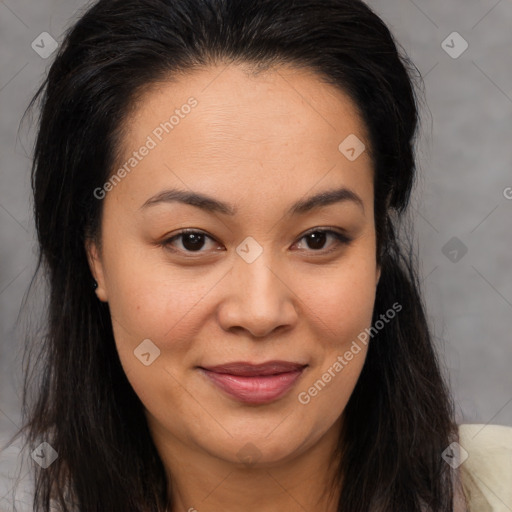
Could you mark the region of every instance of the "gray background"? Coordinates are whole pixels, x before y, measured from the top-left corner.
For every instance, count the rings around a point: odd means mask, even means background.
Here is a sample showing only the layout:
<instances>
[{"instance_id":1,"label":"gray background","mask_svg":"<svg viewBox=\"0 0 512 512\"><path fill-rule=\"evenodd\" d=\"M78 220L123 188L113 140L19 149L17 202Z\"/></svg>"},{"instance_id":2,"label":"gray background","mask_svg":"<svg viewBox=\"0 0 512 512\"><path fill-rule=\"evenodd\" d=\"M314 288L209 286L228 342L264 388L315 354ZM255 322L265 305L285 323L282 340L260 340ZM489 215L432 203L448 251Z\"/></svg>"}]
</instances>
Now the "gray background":
<instances>
[{"instance_id":1,"label":"gray background","mask_svg":"<svg viewBox=\"0 0 512 512\"><path fill-rule=\"evenodd\" d=\"M512 160L512 0L374 0L369 2L383 18L424 76L426 104L422 106L423 123L418 151L420 177L411 208L415 223L426 304L456 399L459 422L512 425L512 271L512 198ZM43 32L48 32L60 43L65 27L83 10L86 3L78 0L2 0L0 4L0 229L0 446L4 445L20 421L21 348L24 322L16 326L20 306L34 269L34 238L29 182L30 150L34 133L26 128L18 133L20 119L49 66L51 59L42 59L30 45ZM15 472L18 451L14 444L0 453L0 510L7 509L12 499L7 493L9 476ZM456 31L470 44L459 58L453 58L441 47L445 39L453 52L461 48L459 39L447 36ZM457 238L453 247L443 248L453 237ZM461 258L463 246L468 252ZM459 253L449 254L454 247Z\"/></svg>"}]
</instances>

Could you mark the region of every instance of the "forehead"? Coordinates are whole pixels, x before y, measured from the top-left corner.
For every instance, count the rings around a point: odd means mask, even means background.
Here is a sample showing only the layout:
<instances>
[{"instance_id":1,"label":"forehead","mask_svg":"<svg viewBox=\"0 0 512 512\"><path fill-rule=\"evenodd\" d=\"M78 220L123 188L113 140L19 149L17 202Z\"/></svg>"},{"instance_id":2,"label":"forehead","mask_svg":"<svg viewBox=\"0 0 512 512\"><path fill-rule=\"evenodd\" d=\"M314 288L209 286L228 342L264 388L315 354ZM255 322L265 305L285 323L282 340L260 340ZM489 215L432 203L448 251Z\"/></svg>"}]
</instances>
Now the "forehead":
<instances>
[{"instance_id":1,"label":"forehead","mask_svg":"<svg viewBox=\"0 0 512 512\"><path fill-rule=\"evenodd\" d=\"M130 115L126 120L118 167L134 159L128 176L116 189L116 194L129 191L132 197L151 194L169 185L179 185L183 188L221 193L228 200L240 193L256 192L282 194L294 190L294 197L310 190L320 181L325 185L346 185L361 189L372 187L371 161L366 150L353 162L340 151L340 144L349 137L356 137L368 147L366 130L354 103L343 91L325 82L311 70L280 66L253 76L246 67L230 64L209 67L154 84L140 96ZM151 148L142 156L133 154L145 146Z\"/></svg>"}]
</instances>

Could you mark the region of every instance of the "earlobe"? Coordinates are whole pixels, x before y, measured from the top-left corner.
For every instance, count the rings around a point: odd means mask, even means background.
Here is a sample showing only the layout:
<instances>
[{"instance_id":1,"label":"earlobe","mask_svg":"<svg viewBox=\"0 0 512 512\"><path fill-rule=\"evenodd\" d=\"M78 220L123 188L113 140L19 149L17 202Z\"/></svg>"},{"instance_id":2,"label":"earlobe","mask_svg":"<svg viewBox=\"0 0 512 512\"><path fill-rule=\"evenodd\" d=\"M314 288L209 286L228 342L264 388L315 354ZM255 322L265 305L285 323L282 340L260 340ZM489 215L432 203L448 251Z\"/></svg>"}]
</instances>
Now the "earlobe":
<instances>
[{"instance_id":1,"label":"earlobe","mask_svg":"<svg viewBox=\"0 0 512 512\"><path fill-rule=\"evenodd\" d=\"M99 300L103 302L108 302L107 291L106 291L104 275L103 266L97 244L92 239L88 239L85 244L86 253L89 266L93 279L96 284L92 283L92 285Z\"/></svg>"}]
</instances>

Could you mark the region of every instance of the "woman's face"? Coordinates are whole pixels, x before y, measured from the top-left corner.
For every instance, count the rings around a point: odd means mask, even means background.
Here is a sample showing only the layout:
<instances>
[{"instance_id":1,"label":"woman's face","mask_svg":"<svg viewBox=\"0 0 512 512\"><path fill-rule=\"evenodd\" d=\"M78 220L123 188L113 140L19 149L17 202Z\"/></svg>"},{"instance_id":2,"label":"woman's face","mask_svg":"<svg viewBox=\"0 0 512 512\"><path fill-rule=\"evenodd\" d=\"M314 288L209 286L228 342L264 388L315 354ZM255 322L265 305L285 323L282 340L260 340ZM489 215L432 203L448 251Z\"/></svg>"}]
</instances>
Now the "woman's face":
<instances>
[{"instance_id":1,"label":"woman's face","mask_svg":"<svg viewBox=\"0 0 512 512\"><path fill-rule=\"evenodd\" d=\"M109 304L117 349L127 377L145 407L150 428L158 448L171 454L185 452L213 457L232 463L266 464L290 461L325 439L335 439L345 407L360 374L368 348L357 337L370 326L378 277L374 226L372 164L363 144L368 144L365 128L349 98L308 71L281 67L251 78L240 66L211 67L153 87L142 96L126 123L116 177L95 194L103 203L101 254L93 243L88 245L90 266L98 283L97 296ZM294 363L299 367L271 367L281 376L265 376L257 369L254 376L225 376L204 369L235 362L259 364L271 361ZM209 199L181 201L186 195L197 194ZM183 229L192 230L196 236L179 236Z\"/></svg>"}]
</instances>

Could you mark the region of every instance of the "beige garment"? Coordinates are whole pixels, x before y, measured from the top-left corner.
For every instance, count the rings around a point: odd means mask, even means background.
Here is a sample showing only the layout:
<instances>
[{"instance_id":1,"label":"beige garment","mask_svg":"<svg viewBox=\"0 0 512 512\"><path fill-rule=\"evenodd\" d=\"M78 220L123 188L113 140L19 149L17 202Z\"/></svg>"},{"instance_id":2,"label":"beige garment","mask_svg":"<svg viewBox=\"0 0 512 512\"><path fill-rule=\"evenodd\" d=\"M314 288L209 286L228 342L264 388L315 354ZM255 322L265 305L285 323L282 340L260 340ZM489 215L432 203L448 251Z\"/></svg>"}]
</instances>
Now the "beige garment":
<instances>
[{"instance_id":1,"label":"beige garment","mask_svg":"<svg viewBox=\"0 0 512 512\"><path fill-rule=\"evenodd\" d=\"M460 461L463 461L459 468L464 491L469 501L469 512L512 512L512 427L494 425L472 424L464 424L459 426Z\"/></svg>"}]
</instances>

